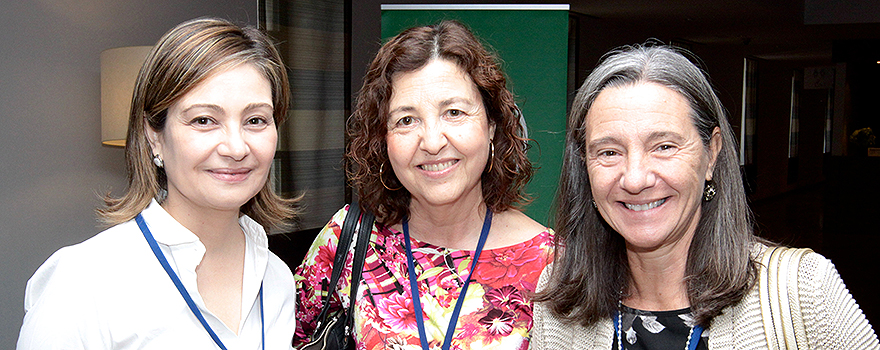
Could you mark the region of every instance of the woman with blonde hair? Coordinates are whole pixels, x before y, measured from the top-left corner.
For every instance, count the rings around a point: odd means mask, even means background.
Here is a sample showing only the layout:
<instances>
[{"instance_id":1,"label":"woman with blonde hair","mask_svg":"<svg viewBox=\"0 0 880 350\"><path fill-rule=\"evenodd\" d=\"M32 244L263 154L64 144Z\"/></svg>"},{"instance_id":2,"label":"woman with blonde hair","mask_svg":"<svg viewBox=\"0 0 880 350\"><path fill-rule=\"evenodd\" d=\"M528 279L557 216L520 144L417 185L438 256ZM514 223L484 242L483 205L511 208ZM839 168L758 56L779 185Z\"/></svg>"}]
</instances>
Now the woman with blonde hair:
<instances>
[{"instance_id":1,"label":"woman with blonde hair","mask_svg":"<svg viewBox=\"0 0 880 350\"><path fill-rule=\"evenodd\" d=\"M138 76L133 97L126 147L128 188L121 198L105 197L106 206L98 210L99 219L111 227L86 241L57 251L36 272L28 283L25 300L26 313L17 348L21 349L130 349L289 348L295 326L292 274L287 266L267 248L266 229L284 226L295 214L295 200L282 199L273 192L270 168L274 158L278 124L285 119L289 98L286 70L272 42L258 30L217 19L203 18L184 22L166 33L152 49Z\"/></svg>"}]
</instances>

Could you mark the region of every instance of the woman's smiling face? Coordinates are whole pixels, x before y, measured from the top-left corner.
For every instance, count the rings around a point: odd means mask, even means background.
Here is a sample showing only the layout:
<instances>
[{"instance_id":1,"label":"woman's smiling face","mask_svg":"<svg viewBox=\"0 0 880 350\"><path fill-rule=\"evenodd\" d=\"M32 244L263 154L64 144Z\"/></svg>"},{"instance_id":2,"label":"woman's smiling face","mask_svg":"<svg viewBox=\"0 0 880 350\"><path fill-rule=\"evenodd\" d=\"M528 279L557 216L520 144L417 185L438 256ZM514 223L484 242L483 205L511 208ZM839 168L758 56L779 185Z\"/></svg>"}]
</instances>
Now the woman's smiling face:
<instances>
[{"instance_id":1,"label":"woman's smiling face","mask_svg":"<svg viewBox=\"0 0 880 350\"><path fill-rule=\"evenodd\" d=\"M252 64L243 64L227 69L223 69L210 76L170 106L164 130L158 132L146 126L153 152L164 160L168 194L163 206L172 213L179 208L203 211L207 209L236 211L259 192L268 179L269 170L274 158L277 136L273 115L272 92L270 83Z\"/></svg>"},{"instance_id":2,"label":"woman's smiling face","mask_svg":"<svg viewBox=\"0 0 880 350\"><path fill-rule=\"evenodd\" d=\"M389 160L395 175L410 193L413 201L431 205L449 205L466 198L482 201L481 176L487 165L490 139L494 133L494 125L490 125L478 88L466 72L452 62L444 59L433 59L417 71L398 73L393 76L386 137Z\"/></svg>"},{"instance_id":3,"label":"woman's smiling face","mask_svg":"<svg viewBox=\"0 0 880 350\"><path fill-rule=\"evenodd\" d=\"M690 242L699 221L701 199L705 181L710 180L721 142L720 132L716 127L708 148L704 145L690 115L691 109L685 97L679 93L655 83L637 83L618 87L607 87L599 93L589 110L585 119L586 162L593 196L598 210L607 223L625 239L630 250L649 251L678 242L685 238Z\"/></svg>"}]
</instances>

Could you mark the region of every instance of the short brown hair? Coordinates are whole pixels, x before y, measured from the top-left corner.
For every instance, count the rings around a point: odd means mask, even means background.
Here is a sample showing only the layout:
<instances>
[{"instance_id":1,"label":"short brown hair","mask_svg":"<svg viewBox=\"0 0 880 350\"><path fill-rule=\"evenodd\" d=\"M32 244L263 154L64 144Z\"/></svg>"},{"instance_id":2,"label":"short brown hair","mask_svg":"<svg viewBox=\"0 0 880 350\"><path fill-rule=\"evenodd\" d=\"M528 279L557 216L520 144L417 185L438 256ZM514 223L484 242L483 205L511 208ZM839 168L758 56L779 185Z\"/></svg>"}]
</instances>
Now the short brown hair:
<instances>
[{"instance_id":1,"label":"short brown hair","mask_svg":"<svg viewBox=\"0 0 880 350\"><path fill-rule=\"evenodd\" d=\"M256 28L239 26L223 19L211 18L198 18L180 24L166 33L152 49L138 75L132 100L125 153L128 182L126 193L121 198L104 197L105 207L96 210L100 220L107 225L114 225L130 220L147 207L152 199L163 200L163 193L168 184L164 170L153 165L151 149L145 131L145 120L152 129L161 132L164 128L169 107L179 99L217 71L243 63L252 64L270 82L276 126L285 120L290 98L288 76L280 56L270 39ZM251 217L266 228L285 228L287 223L295 216L297 199L283 199L273 191L274 179L270 177L263 188L241 208L241 212Z\"/></svg>"},{"instance_id":2,"label":"short brown hair","mask_svg":"<svg viewBox=\"0 0 880 350\"><path fill-rule=\"evenodd\" d=\"M352 166L347 170L353 186L357 188L361 206L374 212L379 221L387 225L398 223L408 213L410 194L393 175L390 165L382 168L389 161L386 142L388 107L392 92L392 78L395 73L416 71L435 59L445 59L455 63L468 74L478 88L491 125L496 125L495 135L491 136L495 151L491 169L482 174L482 194L485 202L493 212L501 212L528 201L522 191L532 174L532 166L526 155L528 145L519 109L515 103L513 94L506 88L506 78L492 55L463 24L455 21L444 21L437 24L407 29L383 45L370 65L358 97L356 109L348 121L347 135L351 141L346 155ZM388 186L400 190L389 190L382 183Z\"/></svg>"}]
</instances>

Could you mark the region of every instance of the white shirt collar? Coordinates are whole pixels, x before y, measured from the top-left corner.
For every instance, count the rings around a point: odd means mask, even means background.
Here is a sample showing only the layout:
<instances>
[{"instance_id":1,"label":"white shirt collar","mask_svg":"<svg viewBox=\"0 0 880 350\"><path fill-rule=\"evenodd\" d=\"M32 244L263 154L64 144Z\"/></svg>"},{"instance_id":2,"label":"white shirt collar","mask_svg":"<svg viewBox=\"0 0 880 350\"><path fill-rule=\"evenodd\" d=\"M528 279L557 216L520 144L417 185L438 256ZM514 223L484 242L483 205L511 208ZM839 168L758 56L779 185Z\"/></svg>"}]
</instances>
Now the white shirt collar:
<instances>
[{"instance_id":1,"label":"white shirt collar","mask_svg":"<svg viewBox=\"0 0 880 350\"><path fill-rule=\"evenodd\" d=\"M196 235L177 221L154 199L151 203L141 214L156 241L167 249L162 249L173 269L200 308L206 310L202 296L197 292L196 269L205 254L205 248ZM264 228L258 223L246 215L240 215L239 224L245 234L246 242L243 278L242 303L242 315L248 315L258 297L259 290L267 268L269 252L268 247L268 239ZM239 329L243 325L247 317L242 317Z\"/></svg>"}]
</instances>

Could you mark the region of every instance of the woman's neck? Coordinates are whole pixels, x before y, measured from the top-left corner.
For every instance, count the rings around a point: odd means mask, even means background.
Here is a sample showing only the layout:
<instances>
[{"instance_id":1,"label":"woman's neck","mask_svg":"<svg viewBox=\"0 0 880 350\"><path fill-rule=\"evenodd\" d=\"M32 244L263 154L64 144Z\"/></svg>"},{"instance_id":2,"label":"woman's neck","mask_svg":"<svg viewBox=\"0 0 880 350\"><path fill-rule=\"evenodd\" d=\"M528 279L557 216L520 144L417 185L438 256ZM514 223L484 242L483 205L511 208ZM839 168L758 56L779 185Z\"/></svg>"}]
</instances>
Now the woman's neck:
<instances>
[{"instance_id":1,"label":"woman's neck","mask_svg":"<svg viewBox=\"0 0 880 350\"><path fill-rule=\"evenodd\" d=\"M166 201L162 203L162 207L178 222L196 235L209 253L216 251L220 252L229 251L230 246L236 247L243 243L243 232L239 224L239 211L225 211L202 208L195 208L180 201Z\"/></svg>"},{"instance_id":2,"label":"woman's neck","mask_svg":"<svg viewBox=\"0 0 880 350\"><path fill-rule=\"evenodd\" d=\"M476 247L484 220L487 208L481 196L480 197L456 202L452 204L438 205L433 205L415 200L411 201L409 216L409 232L412 237L425 242L452 249L461 249L472 250Z\"/></svg>"},{"instance_id":3,"label":"woman's neck","mask_svg":"<svg viewBox=\"0 0 880 350\"><path fill-rule=\"evenodd\" d=\"M646 252L636 252L627 248L627 257L632 278L628 291L628 296L622 300L624 304L632 308L650 311L663 311L683 309L690 306L687 291L687 287L684 279L687 265L688 249L690 245L690 238L686 242Z\"/></svg>"}]
</instances>

